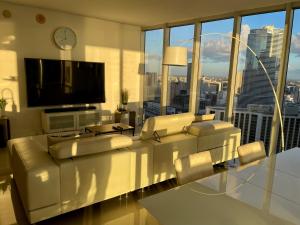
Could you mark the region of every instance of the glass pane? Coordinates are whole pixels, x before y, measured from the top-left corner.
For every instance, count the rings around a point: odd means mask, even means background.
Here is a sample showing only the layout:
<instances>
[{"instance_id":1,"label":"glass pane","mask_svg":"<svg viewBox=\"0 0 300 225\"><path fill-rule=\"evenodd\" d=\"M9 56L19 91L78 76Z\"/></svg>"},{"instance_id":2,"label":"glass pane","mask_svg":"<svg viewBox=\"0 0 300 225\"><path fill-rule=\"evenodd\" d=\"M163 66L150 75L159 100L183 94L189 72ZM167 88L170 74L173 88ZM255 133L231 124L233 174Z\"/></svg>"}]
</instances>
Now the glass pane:
<instances>
[{"instance_id":1,"label":"glass pane","mask_svg":"<svg viewBox=\"0 0 300 225\"><path fill-rule=\"evenodd\" d=\"M162 65L163 43L163 28L158 30L145 31L145 73L143 81L144 82L143 89L143 103L144 113L145 119L153 116L160 115L160 103L161 89Z\"/></svg>"},{"instance_id":2,"label":"glass pane","mask_svg":"<svg viewBox=\"0 0 300 225\"><path fill-rule=\"evenodd\" d=\"M194 30L195 25L188 25L184 26L174 27L170 29L170 46L182 46L188 48L188 66L169 66L168 87L168 97L167 114L176 114L190 111L189 110L189 94L191 77L192 59L193 44Z\"/></svg>"},{"instance_id":3,"label":"glass pane","mask_svg":"<svg viewBox=\"0 0 300 225\"><path fill-rule=\"evenodd\" d=\"M49 127L51 130L64 129L73 129L74 131L74 119L75 121L74 115L58 115L56 116L50 116L49 119Z\"/></svg>"},{"instance_id":4,"label":"glass pane","mask_svg":"<svg viewBox=\"0 0 300 225\"><path fill-rule=\"evenodd\" d=\"M300 119L299 115L300 97L300 22L300 9L296 9L294 15L293 29L292 32L291 47L289 57L288 71L287 73L285 90L284 99L283 110L284 131L285 145L285 149L289 149L300 146ZM278 151L279 149L279 143L278 145Z\"/></svg>"},{"instance_id":5,"label":"glass pane","mask_svg":"<svg viewBox=\"0 0 300 225\"><path fill-rule=\"evenodd\" d=\"M227 97L227 93L228 77L230 62L231 45L232 41L233 19L227 19L225 20L221 20L203 23L202 25L200 53L200 63L197 98L197 113L201 115L204 114L216 113L215 119L224 119L224 115Z\"/></svg>"},{"instance_id":6,"label":"glass pane","mask_svg":"<svg viewBox=\"0 0 300 225\"><path fill-rule=\"evenodd\" d=\"M96 112L90 113L85 113L79 114L79 126L82 127L90 126L99 124L100 122L100 113L95 111Z\"/></svg>"},{"instance_id":7,"label":"glass pane","mask_svg":"<svg viewBox=\"0 0 300 225\"><path fill-rule=\"evenodd\" d=\"M268 150L270 141L271 125L275 105L274 95L269 81L267 75L258 61L256 57L244 44L240 44L239 53L238 71L236 75L235 100L235 112L234 116L235 126L241 128L242 132L242 144L248 143L257 140L262 140L265 144L266 150ZM247 16L242 18L241 37L241 41L249 46L255 53L265 67L276 90L279 70L285 20L285 11L277 12Z\"/></svg>"}]
</instances>

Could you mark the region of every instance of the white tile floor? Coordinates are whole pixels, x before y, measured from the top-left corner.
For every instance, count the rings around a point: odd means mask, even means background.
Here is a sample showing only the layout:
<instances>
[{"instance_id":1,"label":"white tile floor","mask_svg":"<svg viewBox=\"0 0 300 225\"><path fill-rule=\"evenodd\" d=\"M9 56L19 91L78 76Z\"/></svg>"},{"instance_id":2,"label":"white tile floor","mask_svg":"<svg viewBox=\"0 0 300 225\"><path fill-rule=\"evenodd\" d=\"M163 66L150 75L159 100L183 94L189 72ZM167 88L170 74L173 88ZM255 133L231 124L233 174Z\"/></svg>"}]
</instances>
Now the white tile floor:
<instances>
[{"instance_id":1,"label":"white tile floor","mask_svg":"<svg viewBox=\"0 0 300 225\"><path fill-rule=\"evenodd\" d=\"M124 195L122 199L118 197L80 209L40 222L37 224L51 225L49 224L62 225L147 225L159 225L159 223L136 201L142 198L142 195L149 195L171 188L172 184L162 184L162 185L151 187L152 190L146 190L143 194L140 190L129 194L129 195L126 199ZM2 177L0 180L0 225L12 225L16 224L23 225L28 225L29 223L27 220L18 195L15 191L14 185L11 185L10 177Z\"/></svg>"}]
</instances>

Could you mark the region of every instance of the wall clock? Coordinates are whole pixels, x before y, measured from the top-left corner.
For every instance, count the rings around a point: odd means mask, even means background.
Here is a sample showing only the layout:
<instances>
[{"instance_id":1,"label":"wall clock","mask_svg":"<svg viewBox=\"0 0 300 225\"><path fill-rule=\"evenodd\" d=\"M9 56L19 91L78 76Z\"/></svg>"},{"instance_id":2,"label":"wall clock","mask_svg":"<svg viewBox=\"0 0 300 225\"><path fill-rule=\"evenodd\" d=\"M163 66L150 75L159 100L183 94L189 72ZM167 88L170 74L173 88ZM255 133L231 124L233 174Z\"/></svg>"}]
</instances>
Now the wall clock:
<instances>
[{"instance_id":1,"label":"wall clock","mask_svg":"<svg viewBox=\"0 0 300 225\"><path fill-rule=\"evenodd\" d=\"M67 50L71 50L76 45L77 39L75 32L70 28L66 27L59 27L61 28L57 28L54 32L53 37L55 43L60 49Z\"/></svg>"}]
</instances>

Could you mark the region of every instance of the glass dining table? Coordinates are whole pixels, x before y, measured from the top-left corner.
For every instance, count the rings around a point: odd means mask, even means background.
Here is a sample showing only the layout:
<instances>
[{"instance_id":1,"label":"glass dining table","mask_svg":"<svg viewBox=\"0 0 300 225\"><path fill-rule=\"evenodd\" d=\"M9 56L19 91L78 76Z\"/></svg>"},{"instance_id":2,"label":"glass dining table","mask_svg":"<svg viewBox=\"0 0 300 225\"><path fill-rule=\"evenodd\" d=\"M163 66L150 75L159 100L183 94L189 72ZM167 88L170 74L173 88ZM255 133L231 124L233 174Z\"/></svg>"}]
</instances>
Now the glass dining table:
<instances>
[{"instance_id":1,"label":"glass dining table","mask_svg":"<svg viewBox=\"0 0 300 225\"><path fill-rule=\"evenodd\" d=\"M275 225L300 224L300 148L294 148L286 151L255 162L248 165L230 169L226 171L162 192L140 200L139 203L162 225L261 225Z\"/></svg>"}]
</instances>

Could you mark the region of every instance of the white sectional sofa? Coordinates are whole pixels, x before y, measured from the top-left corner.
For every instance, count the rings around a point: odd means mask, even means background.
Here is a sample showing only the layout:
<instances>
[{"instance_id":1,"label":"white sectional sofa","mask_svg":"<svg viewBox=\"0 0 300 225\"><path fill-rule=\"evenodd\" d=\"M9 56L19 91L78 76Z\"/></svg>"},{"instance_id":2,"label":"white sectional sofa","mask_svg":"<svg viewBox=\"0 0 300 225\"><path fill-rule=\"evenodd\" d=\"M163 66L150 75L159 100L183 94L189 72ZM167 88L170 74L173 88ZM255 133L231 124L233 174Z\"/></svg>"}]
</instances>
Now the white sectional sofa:
<instances>
[{"instance_id":1,"label":"white sectional sofa","mask_svg":"<svg viewBox=\"0 0 300 225\"><path fill-rule=\"evenodd\" d=\"M33 223L79 208L114 197L175 177L175 173L173 163L175 159L199 151L210 150L214 163L219 163L237 157L237 148L240 143L240 129L234 127L229 123L218 121L207 121L197 122L198 118L190 113L162 116L150 118L144 124L139 140L133 140L127 136L117 134L73 139L48 146L46 135L9 140L10 155L14 180L29 222Z\"/></svg>"}]
</instances>

